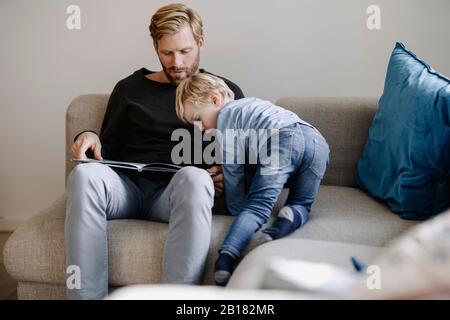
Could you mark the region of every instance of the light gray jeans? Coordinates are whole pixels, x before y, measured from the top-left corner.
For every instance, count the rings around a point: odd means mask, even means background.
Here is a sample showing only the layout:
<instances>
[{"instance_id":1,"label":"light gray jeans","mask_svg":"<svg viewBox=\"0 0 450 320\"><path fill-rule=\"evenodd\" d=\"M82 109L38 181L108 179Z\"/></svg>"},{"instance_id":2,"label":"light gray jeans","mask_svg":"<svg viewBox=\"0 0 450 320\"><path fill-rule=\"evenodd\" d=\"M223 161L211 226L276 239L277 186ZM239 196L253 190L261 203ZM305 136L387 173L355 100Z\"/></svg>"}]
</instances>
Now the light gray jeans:
<instances>
[{"instance_id":1,"label":"light gray jeans","mask_svg":"<svg viewBox=\"0 0 450 320\"><path fill-rule=\"evenodd\" d=\"M66 253L66 266L76 266L80 272L80 288L67 289L67 298L72 299L102 299L108 295L108 261L107 220L118 219L142 219L170 223L164 251L162 283L196 284L200 282L206 261L211 237L211 213L214 197L214 186L211 178L205 170L194 167L186 167L180 170L165 184L155 187L158 183L142 178L137 181L131 178L121 170L114 169L102 164L91 163L77 165L68 178L65 229Z\"/></svg>"}]
</instances>

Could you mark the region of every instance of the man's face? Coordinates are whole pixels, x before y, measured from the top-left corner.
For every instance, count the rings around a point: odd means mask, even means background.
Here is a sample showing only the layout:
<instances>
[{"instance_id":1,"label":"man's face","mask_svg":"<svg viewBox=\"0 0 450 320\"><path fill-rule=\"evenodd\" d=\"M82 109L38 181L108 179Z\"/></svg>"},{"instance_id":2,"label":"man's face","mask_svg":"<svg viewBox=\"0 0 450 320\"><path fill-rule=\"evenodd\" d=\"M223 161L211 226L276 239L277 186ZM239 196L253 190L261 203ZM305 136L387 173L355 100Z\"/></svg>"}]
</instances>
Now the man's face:
<instances>
[{"instance_id":1,"label":"man's face","mask_svg":"<svg viewBox=\"0 0 450 320\"><path fill-rule=\"evenodd\" d=\"M157 41L155 47L164 72L168 80L172 83L177 85L184 79L191 76L196 73L199 65L200 51L203 46L203 39L201 38L198 43L196 42L191 29L187 24L178 33L171 35L165 35Z\"/></svg>"}]
</instances>

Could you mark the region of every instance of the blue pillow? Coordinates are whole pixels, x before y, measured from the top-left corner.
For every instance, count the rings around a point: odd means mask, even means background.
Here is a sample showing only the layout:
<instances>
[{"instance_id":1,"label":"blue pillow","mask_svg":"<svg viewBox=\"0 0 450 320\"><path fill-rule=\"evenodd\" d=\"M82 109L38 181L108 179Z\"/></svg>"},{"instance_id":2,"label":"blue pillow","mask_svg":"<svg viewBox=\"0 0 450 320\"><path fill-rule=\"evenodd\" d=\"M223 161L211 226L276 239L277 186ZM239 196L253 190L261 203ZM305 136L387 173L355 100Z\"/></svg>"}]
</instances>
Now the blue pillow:
<instances>
[{"instance_id":1,"label":"blue pillow","mask_svg":"<svg viewBox=\"0 0 450 320\"><path fill-rule=\"evenodd\" d=\"M358 185L373 196L386 202L392 211L399 214L401 218L411 220L423 220L443 211L450 206L450 190L449 186L450 168L450 80L435 71L402 44L397 42L389 62L383 95L379 101L379 108L370 127L369 136L357 166L356 179Z\"/></svg>"}]
</instances>

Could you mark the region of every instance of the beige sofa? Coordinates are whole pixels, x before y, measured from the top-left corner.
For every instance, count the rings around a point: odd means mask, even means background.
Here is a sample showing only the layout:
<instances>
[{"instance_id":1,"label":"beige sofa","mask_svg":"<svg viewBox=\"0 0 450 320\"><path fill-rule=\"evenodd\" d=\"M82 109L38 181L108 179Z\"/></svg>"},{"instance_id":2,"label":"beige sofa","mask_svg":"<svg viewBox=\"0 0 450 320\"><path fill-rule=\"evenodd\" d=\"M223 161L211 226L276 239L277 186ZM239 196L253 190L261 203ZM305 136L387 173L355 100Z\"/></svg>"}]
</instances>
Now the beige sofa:
<instances>
[{"instance_id":1,"label":"beige sofa","mask_svg":"<svg viewBox=\"0 0 450 320\"><path fill-rule=\"evenodd\" d=\"M254 267L265 263L264 259L276 254L282 256L336 264L351 268L349 257L354 255L368 262L378 253L379 248L416 223L402 220L385 206L354 186L354 175L357 162L366 140L369 127L377 108L377 99L373 98L282 98L277 103L297 113L302 118L316 126L327 139L331 150L330 165L323 181L308 223L287 238L262 245L252 251L256 244L254 240L249 249L251 253L245 256L229 283L229 288L246 288L252 286L252 271ZM53 205L34 216L12 234L4 248L4 264L9 274L18 281L18 299L65 299L65 265L64 232L65 198L63 194ZM161 275L163 246L168 228L166 224L136 220L115 220L108 223L110 288L134 284L158 283ZM68 108L66 116L66 177L72 169L70 147L76 134L85 129L99 130L109 95L92 94L77 97ZM217 255L217 249L231 224L232 216L215 214L213 220L213 233L207 267L204 274L204 284L212 284L213 264ZM220 213L224 206L218 200L214 212ZM284 191L279 203L287 196Z\"/></svg>"}]
</instances>

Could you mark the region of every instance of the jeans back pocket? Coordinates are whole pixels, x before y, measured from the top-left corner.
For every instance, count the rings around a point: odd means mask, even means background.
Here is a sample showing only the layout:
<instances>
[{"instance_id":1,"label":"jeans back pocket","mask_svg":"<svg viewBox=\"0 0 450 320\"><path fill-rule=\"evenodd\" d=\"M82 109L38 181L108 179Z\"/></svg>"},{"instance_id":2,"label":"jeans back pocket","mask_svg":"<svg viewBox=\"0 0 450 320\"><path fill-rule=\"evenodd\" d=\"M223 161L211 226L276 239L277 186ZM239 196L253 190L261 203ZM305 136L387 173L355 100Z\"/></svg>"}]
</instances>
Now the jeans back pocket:
<instances>
[{"instance_id":1,"label":"jeans back pocket","mask_svg":"<svg viewBox=\"0 0 450 320\"><path fill-rule=\"evenodd\" d=\"M317 137L313 138L314 144L314 153L310 168L320 179L322 179L326 171L329 161L329 146L323 138Z\"/></svg>"}]
</instances>

